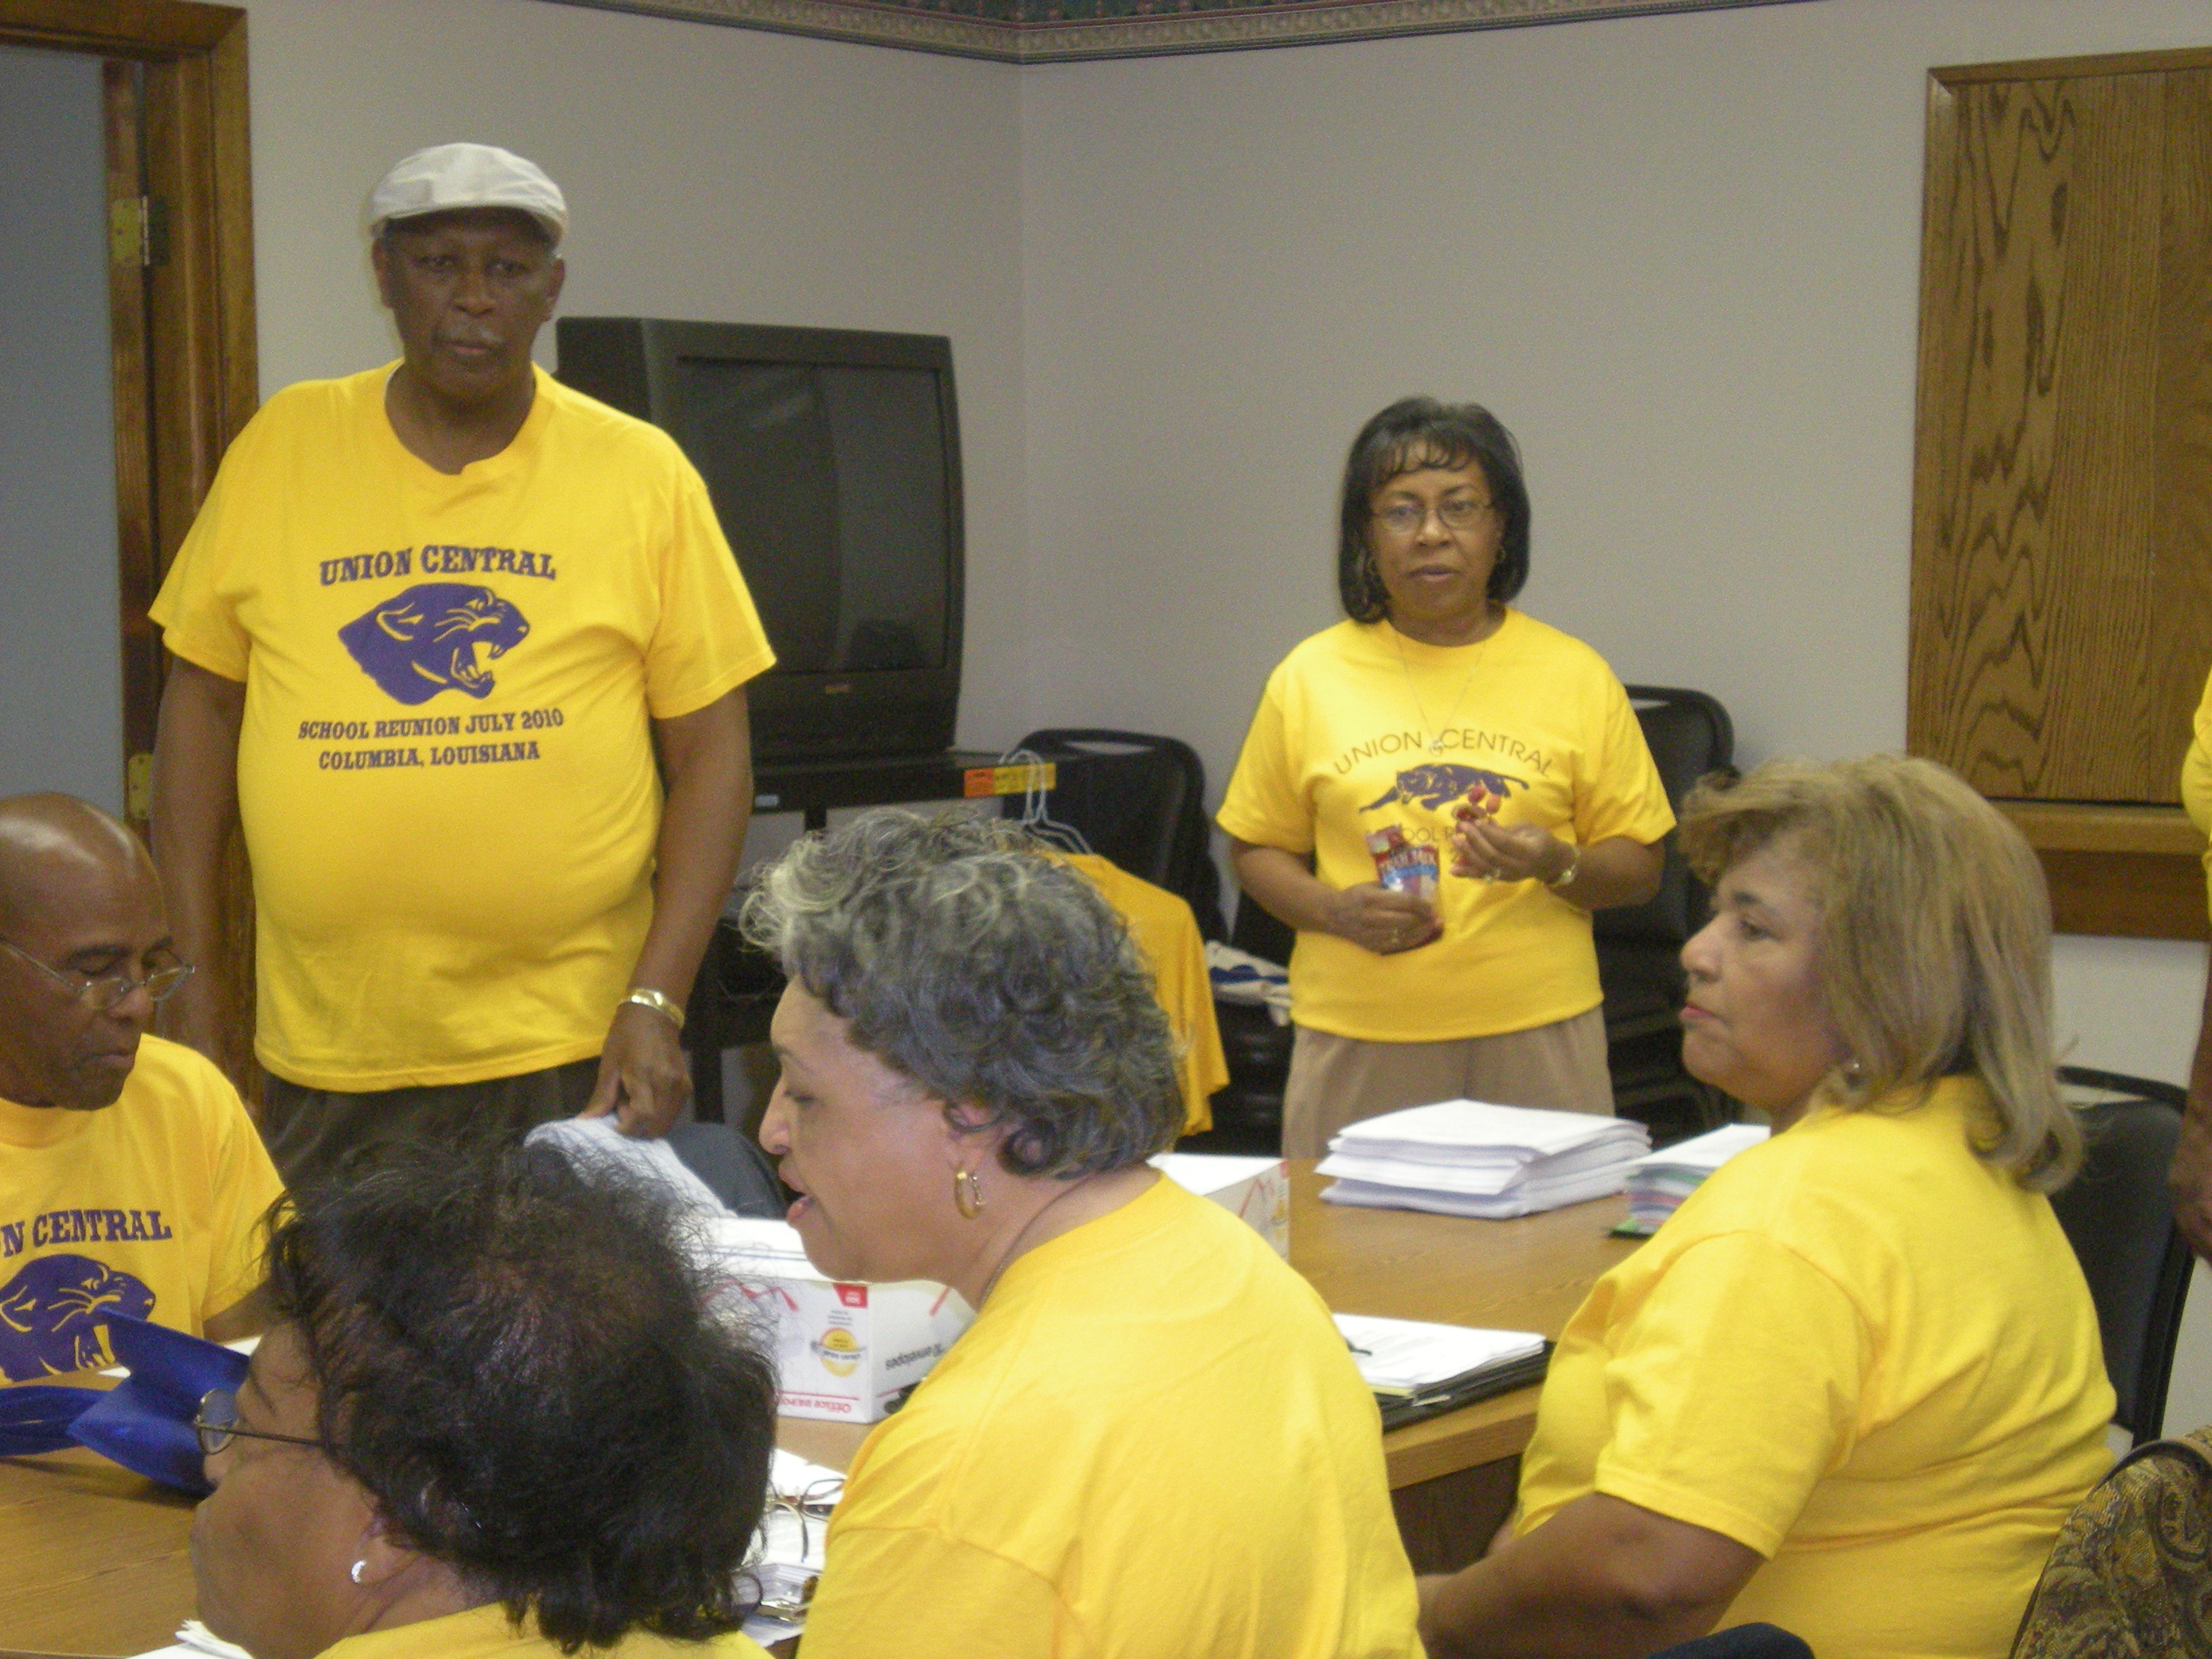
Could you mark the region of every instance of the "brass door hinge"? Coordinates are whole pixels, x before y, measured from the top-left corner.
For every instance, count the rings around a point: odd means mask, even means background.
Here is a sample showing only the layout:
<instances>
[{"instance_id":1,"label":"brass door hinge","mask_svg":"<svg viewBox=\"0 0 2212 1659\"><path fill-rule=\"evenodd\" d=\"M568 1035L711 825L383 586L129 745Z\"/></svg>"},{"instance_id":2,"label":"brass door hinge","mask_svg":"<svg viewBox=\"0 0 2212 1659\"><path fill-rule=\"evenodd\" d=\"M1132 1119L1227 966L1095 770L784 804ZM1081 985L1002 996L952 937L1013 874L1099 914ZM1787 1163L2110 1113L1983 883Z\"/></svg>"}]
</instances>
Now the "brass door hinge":
<instances>
[{"instance_id":1,"label":"brass door hinge","mask_svg":"<svg viewBox=\"0 0 2212 1659\"><path fill-rule=\"evenodd\" d=\"M166 202L159 198L141 197L112 201L110 205L109 232L111 263L144 269L165 264L169 256Z\"/></svg>"}]
</instances>

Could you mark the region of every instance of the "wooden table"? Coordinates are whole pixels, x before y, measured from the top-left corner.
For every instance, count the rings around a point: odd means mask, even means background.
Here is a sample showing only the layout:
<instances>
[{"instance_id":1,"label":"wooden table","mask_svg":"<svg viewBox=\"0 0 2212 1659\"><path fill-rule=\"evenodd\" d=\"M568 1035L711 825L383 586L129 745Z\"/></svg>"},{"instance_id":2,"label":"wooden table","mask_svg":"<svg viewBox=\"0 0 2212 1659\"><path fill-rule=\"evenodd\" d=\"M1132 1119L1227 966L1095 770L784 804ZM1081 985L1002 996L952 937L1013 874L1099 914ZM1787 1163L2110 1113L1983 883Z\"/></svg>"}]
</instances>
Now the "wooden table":
<instances>
[{"instance_id":1,"label":"wooden table","mask_svg":"<svg viewBox=\"0 0 2212 1659\"><path fill-rule=\"evenodd\" d=\"M124 1655L166 1645L192 1604L192 1579L185 1547L193 1501L130 1473L88 1449L73 1449L34 1458L0 1460L0 1650Z\"/></svg>"},{"instance_id":2,"label":"wooden table","mask_svg":"<svg viewBox=\"0 0 2212 1659\"><path fill-rule=\"evenodd\" d=\"M164 1645L192 1603L185 1540L191 1504L83 1450L36 1458L0 1460L0 1659L17 1651L122 1656ZM1309 1161L1292 1169L1291 1261L1336 1310L1558 1334L1593 1282L1636 1247L1607 1234L1626 1209L1618 1197L1508 1223L1326 1205ZM1386 1434L1383 1444L1398 1518L1417 1570L1447 1570L1474 1558L1510 1505L1519 1455L1531 1434L1538 1390L1530 1388ZM843 1468L867 1431L859 1425L783 1419L779 1443L814 1462Z\"/></svg>"}]
</instances>

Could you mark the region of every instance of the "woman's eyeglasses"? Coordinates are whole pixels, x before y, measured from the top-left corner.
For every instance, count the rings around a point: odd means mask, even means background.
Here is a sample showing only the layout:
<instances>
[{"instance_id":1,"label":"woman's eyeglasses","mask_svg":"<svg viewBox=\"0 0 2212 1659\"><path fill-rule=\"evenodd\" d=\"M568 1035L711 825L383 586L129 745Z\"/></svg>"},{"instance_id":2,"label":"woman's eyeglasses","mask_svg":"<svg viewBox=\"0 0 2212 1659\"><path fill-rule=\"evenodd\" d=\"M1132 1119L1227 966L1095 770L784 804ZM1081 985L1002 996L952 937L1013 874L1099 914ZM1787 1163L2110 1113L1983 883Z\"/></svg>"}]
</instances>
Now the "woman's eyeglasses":
<instances>
[{"instance_id":1,"label":"woman's eyeglasses","mask_svg":"<svg viewBox=\"0 0 2212 1659\"><path fill-rule=\"evenodd\" d=\"M1371 518L1395 538L1409 538L1419 532L1432 511L1446 529L1457 532L1471 529L1495 503L1455 498L1432 507L1403 501L1374 512Z\"/></svg>"},{"instance_id":2,"label":"woman's eyeglasses","mask_svg":"<svg viewBox=\"0 0 2212 1659\"><path fill-rule=\"evenodd\" d=\"M217 1389L203 1395L192 1424L204 1455L213 1455L225 1449L236 1437L305 1446L327 1451L331 1449L322 1440L247 1429L239 1425L239 1408L234 1393Z\"/></svg>"}]
</instances>

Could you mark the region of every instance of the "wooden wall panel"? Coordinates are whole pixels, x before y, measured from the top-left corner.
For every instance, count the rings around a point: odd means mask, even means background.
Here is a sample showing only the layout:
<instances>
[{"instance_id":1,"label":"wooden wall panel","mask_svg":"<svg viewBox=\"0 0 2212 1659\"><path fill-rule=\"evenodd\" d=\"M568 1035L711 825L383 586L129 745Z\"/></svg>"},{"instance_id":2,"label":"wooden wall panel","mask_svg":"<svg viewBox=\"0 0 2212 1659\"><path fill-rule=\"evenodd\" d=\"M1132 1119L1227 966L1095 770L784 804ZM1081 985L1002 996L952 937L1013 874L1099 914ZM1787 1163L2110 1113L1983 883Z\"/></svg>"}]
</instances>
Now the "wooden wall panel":
<instances>
[{"instance_id":1,"label":"wooden wall panel","mask_svg":"<svg viewBox=\"0 0 2212 1659\"><path fill-rule=\"evenodd\" d=\"M2108 741L2117 729L2140 732L2151 718L2146 682L2110 665L2142 661L2148 644L2166 100L2160 76L2118 76L1946 88L1930 124L1947 126L1948 143L1931 147L1923 300L1923 353L1909 741L1994 796L2110 800L2173 799L2140 746Z\"/></svg>"},{"instance_id":2,"label":"wooden wall panel","mask_svg":"<svg viewBox=\"0 0 2212 1659\"><path fill-rule=\"evenodd\" d=\"M2201 842L2178 811L2179 768L2212 656L2212 49L1940 68L1929 82L1907 745L1952 766L2010 811L2029 813L2062 931L2203 938Z\"/></svg>"},{"instance_id":3,"label":"wooden wall panel","mask_svg":"<svg viewBox=\"0 0 2212 1659\"><path fill-rule=\"evenodd\" d=\"M2171 788L2189 743L2189 723L2172 718L2176 710L2194 710L2212 666L2212 71L2165 73L2164 182L2158 354L2156 493L2152 543L2151 606L2154 636L2146 660L2147 703L2151 717L2143 747L2154 781ZM2148 799L2176 799L2162 790Z\"/></svg>"}]
</instances>

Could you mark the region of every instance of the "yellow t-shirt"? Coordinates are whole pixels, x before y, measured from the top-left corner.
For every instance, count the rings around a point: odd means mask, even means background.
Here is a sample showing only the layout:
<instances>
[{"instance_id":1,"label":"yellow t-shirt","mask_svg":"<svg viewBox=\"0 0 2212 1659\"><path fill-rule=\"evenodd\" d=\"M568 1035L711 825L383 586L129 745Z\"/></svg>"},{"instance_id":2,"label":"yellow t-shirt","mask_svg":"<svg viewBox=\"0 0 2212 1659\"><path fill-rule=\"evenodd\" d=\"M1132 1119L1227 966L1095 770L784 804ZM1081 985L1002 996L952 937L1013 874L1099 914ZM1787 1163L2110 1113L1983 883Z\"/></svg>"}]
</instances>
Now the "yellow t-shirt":
<instances>
[{"instance_id":1,"label":"yellow t-shirt","mask_svg":"<svg viewBox=\"0 0 2212 1659\"><path fill-rule=\"evenodd\" d=\"M1539 823L1565 842L1583 846L1615 836L1655 844L1674 825L1662 785L1622 687L1595 650L1515 609L1495 633L1475 646L1439 648L1399 635L1389 623L1342 623L1300 643L1272 673L1217 818L1224 830L1245 842L1316 856L1319 879L1340 890L1378 878L1367 837L1380 832L1437 852L1443 937L1418 950L1382 957L1333 935L1300 932L1290 965L1293 1020L1317 1030L1375 1042L1437 1041L1530 1030L1583 1013L1601 1002L1589 914L1536 881L1492 884L1450 875L1452 811L1477 782L1504 798L1501 822ZM1442 724L1442 753L1432 752L1430 720Z\"/></svg>"},{"instance_id":2,"label":"yellow t-shirt","mask_svg":"<svg viewBox=\"0 0 2212 1659\"><path fill-rule=\"evenodd\" d=\"M559 1659L561 1649L538 1632L534 1621L527 1621L520 1632L509 1621L502 1606L495 1602L462 1613L347 1638L325 1650L319 1659ZM702 1644L681 1643L636 1631L611 1648L583 1650L595 1659L768 1659L764 1650L741 1633L733 1632Z\"/></svg>"},{"instance_id":3,"label":"yellow t-shirt","mask_svg":"<svg viewBox=\"0 0 2212 1659\"><path fill-rule=\"evenodd\" d=\"M1210 1096L1229 1082L1200 933L1189 904L1180 896L1128 872L1102 856L1071 855L1066 860L1089 878L1127 921L1132 936L1145 954L1154 974L1156 993L1178 1047L1177 1069L1186 1107L1185 1135L1211 1128Z\"/></svg>"},{"instance_id":4,"label":"yellow t-shirt","mask_svg":"<svg viewBox=\"0 0 2212 1659\"><path fill-rule=\"evenodd\" d=\"M1979 1082L1956 1078L1911 1110L1816 1110L1792 1129L1734 1158L1692 1196L1650 1243L1598 1282L1559 1340L1522 1470L1520 1530L1538 1528L1564 1504L1594 1490L1733 1538L1766 1557L1723 1622L1771 1621L1838 1659L1930 1659L2003 1654L2065 1516L2110 1465L2104 1435L2114 1407L2090 1292L2049 1203L1972 1155L1969 1124L1988 1108Z\"/></svg>"},{"instance_id":5,"label":"yellow t-shirt","mask_svg":"<svg viewBox=\"0 0 2212 1659\"><path fill-rule=\"evenodd\" d=\"M116 1311L198 1335L209 1317L232 1309L261 1283L262 1217L283 1188L236 1092L213 1065L192 1049L147 1036L117 1102L94 1112L27 1107L0 1099L0 1381L20 1382L112 1364L104 1321Z\"/></svg>"},{"instance_id":6,"label":"yellow t-shirt","mask_svg":"<svg viewBox=\"0 0 2212 1659\"><path fill-rule=\"evenodd\" d=\"M597 1054L648 928L661 798L647 722L701 709L768 667L774 659L699 477L667 435L538 374L531 413L508 448L449 477L402 447L383 408L388 368L291 387L274 397L235 441L150 613L179 656L248 686L239 757L240 800L258 913L258 1056L273 1073L310 1087L350 1091L476 1081Z\"/></svg>"},{"instance_id":7,"label":"yellow t-shirt","mask_svg":"<svg viewBox=\"0 0 2212 1659\"><path fill-rule=\"evenodd\" d=\"M1318 1296L1242 1221L1163 1179L1127 1206L1028 1252L1011 1265L980 1315L897 1413L878 1425L856 1455L826 1537L826 1567L809 1613L806 1659L972 1659L980 1655L1105 1659L1300 1659L1418 1655L1415 1588L1389 1504L1377 1413Z\"/></svg>"},{"instance_id":8,"label":"yellow t-shirt","mask_svg":"<svg viewBox=\"0 0 2212 1659\"><path fill-rule=\"evenodd\" d=\"M2180 782L2182 801L2192 823L2200 832L2212 837L2212 678L2209 678L2204 692L2194 718L2192 740L2185 759ZM2204 858L2208 876L2208 905L2212 905L2212 844L2209 844Z\"/></svg>"}]
</instances>

